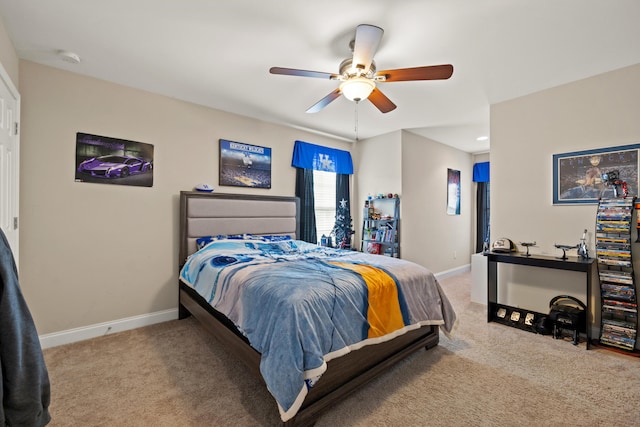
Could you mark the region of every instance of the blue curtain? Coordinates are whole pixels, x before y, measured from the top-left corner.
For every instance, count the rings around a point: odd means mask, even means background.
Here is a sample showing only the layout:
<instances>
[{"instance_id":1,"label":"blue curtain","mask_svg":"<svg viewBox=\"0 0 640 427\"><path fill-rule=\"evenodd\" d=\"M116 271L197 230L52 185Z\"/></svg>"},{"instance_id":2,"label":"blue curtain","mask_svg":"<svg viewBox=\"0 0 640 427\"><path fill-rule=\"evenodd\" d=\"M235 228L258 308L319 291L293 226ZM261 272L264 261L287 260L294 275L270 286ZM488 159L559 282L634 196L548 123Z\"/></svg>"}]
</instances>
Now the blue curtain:
<instances>
[{"instance_id":1,"label":"blue curtain","mask_svg":"<svg viewBox=\"0 0 640 427\"><path fill-rule=\"evenodd\" d=\"M475 163L473 170L473 182L490 182L490 162L484 162L482 163Z\"/></svg>"},{"instance_id":2,"label":"blue curtain","mask_svg":"<svg viewBox=\"0 0 640 427\"><path fill-rule=\"evenodd\" d=\"M296 196L300 198L300 220L301 234L300 239L311 243L317 243L313 178L313 170L333 172L337 173L336 182L336 192L337 202L336 207L340 206L339 202L343 199L349 201L349 190L348 181L349 175L353 173L353 166L351 154L347 151L321 146L301 141L295 141L292 159L292 166L296 168ZM349 221L351 220L349 211Z\"/></svg>"},{"instance_id":3,"label":"blue curtain","mask_svg":"<svg viewBox=\"0 0 640 427\"><path fill-rule=\"evenodd\" d=\"M323 171L334 172L338 174L353 174L353 165L351 156L349 152L342 150L321 146L301 141L295 141L293 156L292 161L292 166L299 168Z\"/></svg>"},{"instance_id":4,"label":"blue curtain","mask_svg":"<svg viewBox=\"0 0 640 427\"><path fill-rule=\"evenodd\" d=\"M308 169L296 168L296 177L295 194L300 200L300 234L299 239L313 244L317 244L317 236L315 216L314 186L313 183L313 169Z\"/></svg>"}]
</instances>

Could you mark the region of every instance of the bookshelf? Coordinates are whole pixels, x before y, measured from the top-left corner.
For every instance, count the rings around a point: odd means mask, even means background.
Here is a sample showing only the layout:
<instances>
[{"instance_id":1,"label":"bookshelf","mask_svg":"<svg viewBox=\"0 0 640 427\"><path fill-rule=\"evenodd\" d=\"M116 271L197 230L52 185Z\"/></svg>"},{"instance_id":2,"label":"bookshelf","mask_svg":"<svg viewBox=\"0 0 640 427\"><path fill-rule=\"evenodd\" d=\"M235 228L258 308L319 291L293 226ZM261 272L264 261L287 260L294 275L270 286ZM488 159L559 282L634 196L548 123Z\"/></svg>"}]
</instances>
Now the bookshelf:
<instances>
[{"instance_id":1,"label":"bookshelf","mask_svg":"<svg viewBox=\"0 0 640 427\"><path fill-rule=\"evenodd\" d=\"M392 198L376 198L365 201L363 216L361 247L362 252L384 255L398 258L400 257L399 232L399 214L400 200L397 196Z\"/></svg>"},{"instance_id":2,"label":"bookshelf","mask_svg":"<svg viewBox=\"0 0 640 427\"><path fill-rule=\"evenodd\" d=\"M623 198L601 199L598 206L596 221L596 257L600 284L601 304L601 324L599 344L606 346L631 352L635 352L637 337L638 313L635 279L632 256L632 245L631 228L635 206L635 198Z\"/></svg>"}]
</instances>

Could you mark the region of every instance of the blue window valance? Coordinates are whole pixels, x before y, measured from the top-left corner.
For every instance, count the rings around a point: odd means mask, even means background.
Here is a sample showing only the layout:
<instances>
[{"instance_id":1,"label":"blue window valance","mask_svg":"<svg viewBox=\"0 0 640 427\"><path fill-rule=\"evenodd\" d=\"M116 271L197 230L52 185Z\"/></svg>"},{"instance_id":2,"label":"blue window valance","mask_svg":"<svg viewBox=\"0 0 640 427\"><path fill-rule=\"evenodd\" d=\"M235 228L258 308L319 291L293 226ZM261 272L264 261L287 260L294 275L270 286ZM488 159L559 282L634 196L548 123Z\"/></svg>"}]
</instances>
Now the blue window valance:
<instances>
[{"instance_id":1,"label":"blue window valance","mask_svg":"<svg viewBox=\"0 0 640 427\"><path fill-rule=\"evenodd\" d=\"M473 170L473 182L490 182L490 162L484 162L482 163L475 163Z\"/></svg>"},{"instance_id":2,"label":"blue window valance","mask_svg":"<svg viewBox=\"0 0 640 427\"><path fill-rule=\"evenodd\" d=\"M351 155L348 151L341 150L317 145L301 141L295 141L292 162L292 166L304 169L309 169L333 172L340 174L353 174L353 165Z\"/></svg>"}]
</instances>

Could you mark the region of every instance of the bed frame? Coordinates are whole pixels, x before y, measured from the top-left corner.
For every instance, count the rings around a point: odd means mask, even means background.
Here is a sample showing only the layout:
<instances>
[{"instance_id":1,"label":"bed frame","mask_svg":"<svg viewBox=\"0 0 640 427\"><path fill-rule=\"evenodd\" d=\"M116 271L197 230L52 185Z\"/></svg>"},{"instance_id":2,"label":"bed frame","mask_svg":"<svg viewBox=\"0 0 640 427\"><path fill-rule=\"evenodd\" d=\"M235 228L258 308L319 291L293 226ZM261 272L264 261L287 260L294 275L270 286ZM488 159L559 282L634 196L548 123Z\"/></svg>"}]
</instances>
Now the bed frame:
<instances>
[{"instance_id":1,"label":"bed frame","mask_svg":"<svg viewBox=\"0 0 640 427\"><path fill-rule=\"evenodd\" d=\"M282 234L299 235L299 199L294 197L244 195L182 191L180 195L180 234L179 267L183 265L187 257L196 250L195 240L199 236L229 234ZM420 348L430 349L439 343L439 326L426 326L402 335L390 341L365 347L328 362L328 368L316 385L310 389L300 410L285 426L313 425L323 411L339 402L357 388L375 377ZM260 354L250 346L247 340L226 317L214 309L190 287L179 282L179 315L181 319L192 315L215 337L256 375L262 379L259 370Z\"/></svg>"}]
</instances>

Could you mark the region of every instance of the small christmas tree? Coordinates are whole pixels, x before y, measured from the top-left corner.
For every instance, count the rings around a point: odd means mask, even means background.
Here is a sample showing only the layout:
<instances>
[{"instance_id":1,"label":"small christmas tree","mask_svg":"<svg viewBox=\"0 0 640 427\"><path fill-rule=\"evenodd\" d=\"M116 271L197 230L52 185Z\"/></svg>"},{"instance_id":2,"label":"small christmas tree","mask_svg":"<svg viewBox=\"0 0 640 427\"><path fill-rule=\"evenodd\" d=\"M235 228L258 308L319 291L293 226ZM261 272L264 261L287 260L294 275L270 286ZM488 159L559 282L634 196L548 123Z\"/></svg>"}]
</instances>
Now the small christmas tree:
<instances>
[{"instance_id":1,"label":"small christmas tree","mask_svg":"<svg viewBox=\"0 0 640 427\"><path fill-rule=\"evenodd\" d=\"M348 201L342 198L336 211L336 221L332 231L335 236L335 241L338 248L345 249L350 249L351 245L351 237L354 233L352 226L352 219L350 215L350 210L348 206Z\"/></svg>"}]
</instances>

